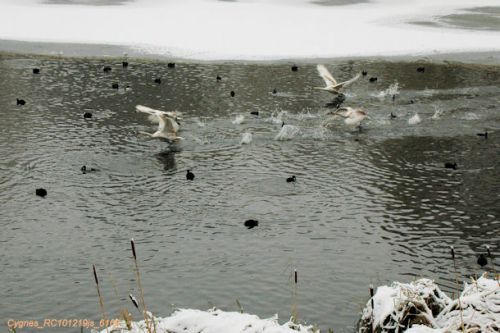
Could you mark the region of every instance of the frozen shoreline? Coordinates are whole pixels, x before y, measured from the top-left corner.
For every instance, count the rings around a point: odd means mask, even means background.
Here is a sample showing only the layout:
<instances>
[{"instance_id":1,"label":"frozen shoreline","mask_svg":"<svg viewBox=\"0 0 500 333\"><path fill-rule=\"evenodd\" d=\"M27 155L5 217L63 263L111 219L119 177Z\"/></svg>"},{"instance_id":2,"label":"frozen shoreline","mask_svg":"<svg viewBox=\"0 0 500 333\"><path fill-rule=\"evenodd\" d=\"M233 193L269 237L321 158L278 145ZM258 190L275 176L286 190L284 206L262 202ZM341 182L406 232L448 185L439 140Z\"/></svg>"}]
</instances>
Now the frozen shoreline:
<instances>
[{"instance_id":1,"label":"frozen shoreline","mask_svg":"<svg viewBox=\"0 0 500 333\"><path fill-rule=\"evenodd\" d=\"M208 60L174 57L163 54L151 54L135 51L125 46L98 44L56 43L31 42L12 40L4 40L0 39L0 56L23 57L41 57L86 58L113 59L123 59L126 52L128 59L135 59L141 61L155 61L162 62L174 60L179 62L200 63L245 63L268 64L284 63L289 64L315 64L323 62L346 61L350 60L371 62L378 61L421 62L455 62L488 65L500 65L500 51L468 52L444 53L394 55L376 56L363 56L319 58L289 58L266 60L268 59L243 60L239 59L227 60Z\"/></svg>"},{"instance_id":2,"label":"frozen shoreline","mask_svg":"<svg viewBox=\"0 0 500 333\"><path fill-rule=\"evenodd\" d=\"M89 50L85 45L106 45L106 53L113 49L127 49L130 55L145 57L183 59L202 61L279 61L285 59L320 59L372 57L397 57L434 55L479 52L500 52L498 41L500 33L494 30L432 25L438 18L458 13L468 8L494 6L496 1L488 0L475 1L469 0L443 1L438 3L430 0L423 0L411 5L392 0L377 0L341 6L328 6L313 4L304 0L285 1L275 0L267 2L256 0L245 0L234 2L225 2L204 0L170 1L166 4L149 0L141 0L117 6L49 5L30 0L25 0L14 3L4 0L0 0L0 44L12 44L7 40L30 41L37 45L68 45ZM409 22L430 22L430 24L413 24ZM90 53L95 52L95 48L90 47ZM22 21L16 18L22 13Z\"/></svg>"},{"instance_id":3,"label":"frozen shoreline","mask_svg":"<svg viewBox=\"0 0 500 333\"><path fill-rule=\"evenodd\" d=\"M497 278L491 279L484 274L478 280L472 279L470 283L465 282L459 298L453 299L444 294L434 281L423 278L410 283L393 282L390 286L379 286L373 298L368 301L364 309L359 325L358 333L378 332L385 333L401 332L422 333L459 333L465 326L468 332L496 332L500 324L500 318L496 315L500 293L500 287ZM155 317L148 311L148 319L135 322L129 320L119 322L109 328L113 332L121 333L132 332L178 332L195 333L199 332L216 333L248 332L311 333L321 333L314 325L299 325L291 320L280 326L277 315L268 319L263 319L247 313L228 312L217 309L205 311L190 309L178 309L168 317L162 318Z\"/></svg>"}]
</instances>

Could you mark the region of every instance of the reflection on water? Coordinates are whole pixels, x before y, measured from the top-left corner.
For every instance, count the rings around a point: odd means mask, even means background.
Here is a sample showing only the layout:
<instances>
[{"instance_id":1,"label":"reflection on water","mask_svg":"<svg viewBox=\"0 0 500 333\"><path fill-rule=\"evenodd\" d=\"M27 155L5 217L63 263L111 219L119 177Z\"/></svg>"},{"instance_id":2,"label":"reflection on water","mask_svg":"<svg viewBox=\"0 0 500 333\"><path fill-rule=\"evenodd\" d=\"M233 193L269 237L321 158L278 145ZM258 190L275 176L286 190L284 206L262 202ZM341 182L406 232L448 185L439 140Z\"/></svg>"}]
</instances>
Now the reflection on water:
<instances>
[{"instance_id":1,"label":"reflection on water","mask_svg":"<svg viewBox=\"0 0 500 333\"><path fill-rule=\"evenodd\" d=\"M327 65L340 80L366 69L369 74L347 90L345 106L362 106L371 114L361 133L347 129L340 119L327 129L321 126L329 109L324 107L332 96L312 88L322 84L313 65L302 64L296 73L286 64L178 64L174 70L161 63L133 61L123 70L121 60L14 58L0 60L0 180L2 209L0 265L3 303L2 318L99 318L99 308L89 267L95 263L100 273L107 311L116 317L120 307L129 306L128 292L136 293L128 239L136 238L148 309L165 316L175 307L237 309L236 298L248 312L268 317L276 312L285 320L291 314L291 268L299 269L298 307L300 318L340 332L350 332L367 297L369 283L380 284L422 276L435 278L448 292L454 288L448 245L455 245L461 277L480 272L474 260L488 243L497 254L500 230L499 126L500 76L499 67L421 63L339 62ZM153 132L156 127L134 108L136 104L184 112L181 135L185 140L174 146L138 135L139 131ZM302 130L291 141L274 141L282 123L273 118L282 111L282 120ZM249 231L242 223L250 218L259 220L259 226ZM243 132L252 133L253 139L249 145L239 145ZM49 195L44 199L34 196L35 187L45 187ZM408 119L417 112L423 121L415 126L408 125ZM457 161L458 170L443 169L444 162ZM193 183L185 180L186 168L197 174ZM132 87L128 91L111 89L113 82ZM81 165L96 167L97 172L81 174ZM246 116L242 124L231 123L239 113ZM487 129L491 136L486 140L475 135ZM297 183L286 183L285 178L296 174ZM400 89L380 94L397 82ZM103 65L113 65L112 73L103 73ZM16 106L16 98L26 99L26 106ZM32 67L41 67L41 75L32 75ZM369 76L378 76L377 83L368 83ZM94 113L91 119L82 118L85 111ZM162 85L153 83L156 77L162 77ZM415 70L425 65L424 74ZM120 296L115 296L112 280Z\"/></svg>"}]
</instances>

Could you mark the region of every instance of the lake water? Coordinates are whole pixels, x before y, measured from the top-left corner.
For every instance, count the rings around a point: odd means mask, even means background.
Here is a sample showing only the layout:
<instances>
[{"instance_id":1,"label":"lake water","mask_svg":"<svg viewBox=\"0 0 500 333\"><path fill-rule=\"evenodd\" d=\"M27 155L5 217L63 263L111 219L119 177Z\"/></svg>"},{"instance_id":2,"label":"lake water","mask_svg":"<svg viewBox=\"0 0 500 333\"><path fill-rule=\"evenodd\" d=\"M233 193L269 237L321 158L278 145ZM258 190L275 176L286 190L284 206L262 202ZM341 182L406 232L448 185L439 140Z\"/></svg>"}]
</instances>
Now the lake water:
<instances>
[{"instance_id":1,"label":"lake water","mask_svg":"<svg viewBox=\"0 0 500 333\"><path fill-rule=\"evenodd\" d=\"M137 296L129 239L135 237L147 305L156 315L167 316L176 306L206 309L212 306L237 311L236 299L245 311L265 317L278 313L282 322L290 318L292 302L292 269L299 270L298 311L301 320L340 332L352 332L368 296L368 284L378 285L424 277L434 278L448 293L455 289L449 245L456 246L458 272L463 279L482 272L475 259L489 244L497 255L500 238L500 68L492 66L413 62L329 62L328 67L340 79L347 79L363 69L369 72L348 90L345 106L363 106L370 114L362 132L352 131L339 120L324 128L330 95L312 88L323 84L313 64L299 64L299 71L291 72L290 64L180 63L172 70L160 62L141 62L132 58L128 69L121 68L121 59L65 59L3 56L0 60L0 231L1 308L0 319L99 318L98 301L90 267L94 263L98 269L107 310L113 318L124 305L139 319L127 297L130 291ZM135 104L184 112L180 134L185 140L173 146L139 135L138 131L156 131L144 114L135 113ZM286 124L298 126L302 131L290 141L274 141L282 123L273 120L280 111ZM243 225L245 219L258 219L259 226L248 231ZM246 146L239 143L244 132L251 132L254 140ZM412 126L407 120L418 112L423 122ZM47 198L34 196L37 187L47 188ZM444 163L457 161L458 170L444 169ZM185 179L187 168L197 175L192 183ZM82 175L82 164L99 170ZM246 118L240 126L231 123L240 114ZM110 74L102 73L104 64L114 67ZM16 98L26 99L26 106L16 106ZM489 130L488 140L475 134ZM130 89L111 89L113 82ZM90 120L81 116L87 111L94 113ZM296 184L284 181L296 174ZM34 67L42 68L39 75L31 74ZM367 82L371 76L379 77L376 83ZM161 86L152 81L161 76ZM425 65L424 74L415 70ZM258 118L249 114L259 110ZM398 117L390 121L390 112Z\"/></svg>"}]
</instances>

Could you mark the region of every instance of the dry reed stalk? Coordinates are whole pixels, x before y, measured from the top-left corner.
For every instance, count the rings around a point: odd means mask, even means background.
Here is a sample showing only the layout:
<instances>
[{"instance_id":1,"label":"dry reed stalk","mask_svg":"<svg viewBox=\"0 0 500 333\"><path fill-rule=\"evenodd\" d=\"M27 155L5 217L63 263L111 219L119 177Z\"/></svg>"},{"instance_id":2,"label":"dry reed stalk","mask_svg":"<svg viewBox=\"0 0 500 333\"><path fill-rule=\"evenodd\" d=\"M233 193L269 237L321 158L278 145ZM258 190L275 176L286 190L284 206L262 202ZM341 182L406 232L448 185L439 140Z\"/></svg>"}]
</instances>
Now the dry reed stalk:
<instances>
[{"instance_id":1,"label":"dry reed stalk","mask_svg":"<svg viewBox=\"0 0 500 333\"><path fill-rule=\"evenodd\" d=\"M107 322L108 324L108 319L105 310L104 305L104 301L100 291L99 283L98 278L96 271L95 265L93 265L93 272L95 280L97 292L98 293L100 310L101 310L101 315L102 315L106 325L106 332L108 332L108 327Z\"/></svg>"},{"instance_id":2,"label":"dry reed stalk","mask_svg":"<svg viewBox=\"0 0 500 333\"><path fill-rule=\"evenodd\" d=\"M465 329L463 318L463 312L461 304L460 291L459 279L457 270L456 266L455 255L454 247L452 246L450 246L452 257L456 282L458 294L458 301L460 312L460 316L462 332L464 333L466 332Z\"/></svg>"},{"instance_id":3,"label":"dry reed stalk","mask_svg":"<svg viewBox=\"0 0 500 333\"><path fill-rule=\"evenodd\" d=\"M291 308L292 316L292 321L294 324L298 324L298 274L296 268L294 271L294 284L292 292L292 310Z\"/></svg>"},{"instance_id":4,"label":"dry reed stalk","mask_svg":"<svg viewBox=\"0 0 500 333\"><path fill-rule=\"evenodd\" d=\"M131 247L133 255L136 275L138 287L140 294L140 299L141 305L143 309L143 315L148 333L151 333L151 325L150 325L148 313L146 305L144 299L144 295L140 277L140 274L138 265L136 252L134 239L132 237L131 242ZM153 322L154 330L155 333L156 333L156 328ZM154 322L154 317L153 320Z\"/></svg>"}]
</instances>

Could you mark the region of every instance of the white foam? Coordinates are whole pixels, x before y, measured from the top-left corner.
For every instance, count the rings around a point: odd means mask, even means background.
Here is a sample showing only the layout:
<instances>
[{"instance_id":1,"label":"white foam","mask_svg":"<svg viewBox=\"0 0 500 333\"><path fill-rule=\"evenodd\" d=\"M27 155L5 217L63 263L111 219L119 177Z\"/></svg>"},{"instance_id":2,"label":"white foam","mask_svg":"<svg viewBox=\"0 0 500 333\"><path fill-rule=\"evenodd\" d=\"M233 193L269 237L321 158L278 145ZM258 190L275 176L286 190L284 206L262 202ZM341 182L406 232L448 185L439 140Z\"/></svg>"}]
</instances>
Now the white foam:
<instances>
[{"instance_id":1,"label":"white foam","mask_svg":"<svg viewBox=\"0 0 500 333\"><path fill-rule=\"evenodd\" d=\"M454 13L461 8L498 5L498 0L421 0L412 2L396 0L375 0L370 2L344 6L319 6L307 0L242 0L235 2L208 0L176 0L166 1L140 0L117 6L47 5L35 0L0 0L0 39L121 45L130 46L144 52L184 58L212 60L316 58L373 55L426 54L438 52L483 51L499 51L499 32L448 28L440 28L407 24L411 21L432 21L434 16Z\"/></svg>"},{"instance_id":2,"label":"white foam","mask_svg":"<svg viewBox=\"0 0 500 333\"><path fill-rule=\"evenodd\" d=\"M444 112L444 111L441 107L437 106L434 106L434 113L432 117L431 118L435 120L440 119Z\"/></svg>"},{"instance_id":3,"label":"white foam","mask_svg":"<svg viewBox=\"0 0 500 333\"><path fill-rule=\"evenodd\" d=\"M275 140L280 141L284 141L293 139L300 131L300 128L296 126L292 125L287 125L287 124L283 126L282 125L280 132L275 136Z\"/></svg>"},{"instance_id":4,"label":"white foam","mask_svg":"<svg viewBox=\"0 0 500 333\"><path fill-rule=\"evenodd\" d=\"M232 124L238 124L238 125L243 123L245 119L246 118L242 115L237 115L233 121L232 120Z\"/></svg>"},{"instance_id":5,"label":"white foam","mask_svg":"<svg viewBox=\"0 0 500 333\"><path fill-rule=\"evenodd\" d=\"M241 145L246 144L248 144L252 142L253 137L252 133L246 132L244 133L243 134L240 143Z\"/></svg>"},{"instance_id":6,"label":"white foam","mask_svg":"<svg viewBox=\"0 0 500 333\"><path fill-rule=\"evenodd\" d=\"M421 119L418 113L415 114L415 115L410 118L409 117L408 124L411 125L415 125L421 122Z\"/></svg>"},{"instance_id":7,"label":"white foam","mask_svg":"<svg viewBox=\"0 0 500 333\"><path fill-rule=\"evenodd\" d=\"M381 100L388 96L392 98L392 96L399 95L400 91L399 83L397 81L392 84L386 89L378 93L376 96Z\"/></svg>"}]
</instances>

